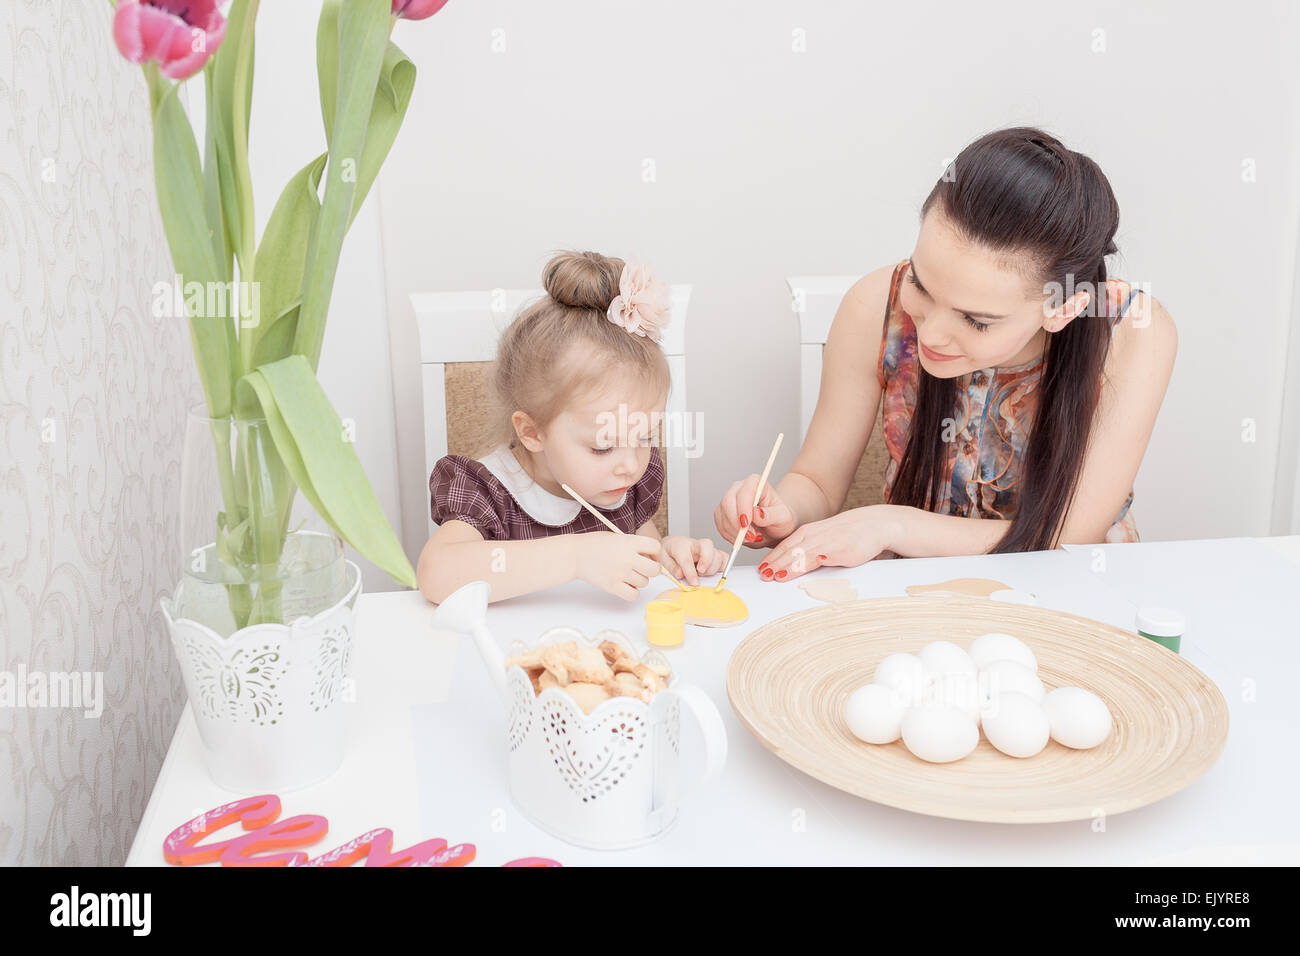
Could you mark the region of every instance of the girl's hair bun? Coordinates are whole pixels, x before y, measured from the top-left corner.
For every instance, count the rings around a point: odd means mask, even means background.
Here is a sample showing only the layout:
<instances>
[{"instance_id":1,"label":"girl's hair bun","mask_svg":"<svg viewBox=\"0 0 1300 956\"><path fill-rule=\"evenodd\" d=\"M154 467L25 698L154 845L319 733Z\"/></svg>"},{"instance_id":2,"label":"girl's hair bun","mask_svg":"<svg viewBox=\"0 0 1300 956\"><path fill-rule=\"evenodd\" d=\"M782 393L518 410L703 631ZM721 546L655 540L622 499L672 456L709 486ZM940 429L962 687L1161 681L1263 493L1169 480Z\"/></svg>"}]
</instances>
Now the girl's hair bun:
<instances>
[{"instance_id":1,"label":"girl's hair bun","mask_svg":"<svg viewBox=\"0 0 1300 956\"><path fill-rule=\"evenodd\" d=\"M619 293L619 282L624 266L623 260L593 252L564 251L557 254L549 261L543 272L543 281L546 292L556 303L569 308L594 310L604 314Z\"/></svg>"}]
</instances>

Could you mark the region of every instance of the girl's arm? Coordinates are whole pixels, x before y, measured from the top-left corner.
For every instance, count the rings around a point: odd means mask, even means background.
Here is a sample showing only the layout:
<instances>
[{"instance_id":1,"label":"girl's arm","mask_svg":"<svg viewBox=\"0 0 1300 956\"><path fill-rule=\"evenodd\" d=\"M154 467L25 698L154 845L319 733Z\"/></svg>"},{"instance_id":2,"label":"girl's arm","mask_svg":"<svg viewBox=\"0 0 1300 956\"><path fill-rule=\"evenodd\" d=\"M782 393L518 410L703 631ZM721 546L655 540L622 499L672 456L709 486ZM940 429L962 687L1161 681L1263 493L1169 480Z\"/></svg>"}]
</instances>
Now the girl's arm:
<instances>
[{"instance_id":1,"label":"girl's arm","mask_svg":"<svg viewBox=\"0 0 1300 956\"><path fill-rule=\"evenodd\" d=\"M476 529L465 522L453 520L442 524L425 545L417 565L417 583L422 594L432 603L439 603L464 584L477 580L487 580L490 586L489 602L494 602L571 581L576 575L576 542L580 535L558 535L532 540L510 541L485 541Z\"/></svg>"}]
</instances>

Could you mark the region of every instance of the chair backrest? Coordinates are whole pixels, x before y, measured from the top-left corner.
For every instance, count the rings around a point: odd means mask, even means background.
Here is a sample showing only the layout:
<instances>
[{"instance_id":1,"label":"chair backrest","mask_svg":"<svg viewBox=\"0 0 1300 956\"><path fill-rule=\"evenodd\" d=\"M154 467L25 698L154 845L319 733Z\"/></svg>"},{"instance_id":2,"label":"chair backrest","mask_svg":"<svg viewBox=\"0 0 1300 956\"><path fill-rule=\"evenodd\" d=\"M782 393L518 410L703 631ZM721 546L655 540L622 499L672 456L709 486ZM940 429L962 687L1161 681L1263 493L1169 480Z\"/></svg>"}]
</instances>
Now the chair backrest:
<instances>
[{"instance_id":1,"label":"chair backrest","mask_svg":"<svg viewBox=\"0 0 1300 956\"><path fill-rule=\"evenodd\" d=\"M488 418L493 404L486 400L491 386L488 377L499 336L521 307L545 294L540 290L497 289L476 291L417 293L411 295L420 341L425 443L426 481L438 459L448 454L482 455L491 450L484 439L497 424ZM675 437L686 433L682 427L664 428L661 422L659 447L666 469L665 492L654 520L661 534L687 534L689 521L688 447ZM668 359L672 382L666 408L668 423L681 422L686 416L686 372L684 328L692 285L672 285L672 317L661 344ZM430 535L437 528L429 512L426 492L426 518Z\"/></svg>"},{"instance_id":2,"label":"chair backrest","mask_svg":"<svg viewBox=\"0 0 1300 956\"><path fill-rule=\"evenodd\" d=\"M847 291L861 277L857 276L793 276L786 279L792 298L792 307L800 321L800 416L801 438L806 435L816 407L820 386L824 348L835 314ZM884 477L890 458L884 440L881 414L879 410L866 449L857 469L842 511L884 502ZM874 352L871 357L872 375L877 356Z\"/></svg>"}]
</instances>

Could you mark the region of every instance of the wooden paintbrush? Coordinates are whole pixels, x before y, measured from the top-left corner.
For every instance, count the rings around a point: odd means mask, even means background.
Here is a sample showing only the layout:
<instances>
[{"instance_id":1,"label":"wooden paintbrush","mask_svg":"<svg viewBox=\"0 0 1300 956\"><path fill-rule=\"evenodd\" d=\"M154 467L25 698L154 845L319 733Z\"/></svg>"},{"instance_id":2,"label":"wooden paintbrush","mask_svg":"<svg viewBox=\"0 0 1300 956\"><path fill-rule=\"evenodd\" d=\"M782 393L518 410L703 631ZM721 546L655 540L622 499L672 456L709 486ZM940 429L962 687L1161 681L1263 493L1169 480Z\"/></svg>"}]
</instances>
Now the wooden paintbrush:
<instances>
[{"instance_id":1,"label":"wooden paintbrush","mask_svg":"<svg viewBox=\"0 0 1300 956\"><path fill-rule=\"evenodd\" d=\"M561 487L581 505L612 531L621 534L625 533L610 521L575 491L566 484L561 483ZM661 564L660 569L664 575L668 576L679 589L688 590L685 586L669 573Z\"/></svg>"},{"instance_id":2,"label":"wooden paintbrush","mask_svg":"<svg viewBox=\"0 0 1300 956\"><path fill-rule=\"evenodd\" d=\"M757 486L751 506L751 512L757 505L783 439L783 433L779 433L770 454ZM724 587L728 575L736 558L747 527L741 526L738 531L733 542L731 553L722 576L714 590L719 591Z\"/></svg>"}]
</instances>

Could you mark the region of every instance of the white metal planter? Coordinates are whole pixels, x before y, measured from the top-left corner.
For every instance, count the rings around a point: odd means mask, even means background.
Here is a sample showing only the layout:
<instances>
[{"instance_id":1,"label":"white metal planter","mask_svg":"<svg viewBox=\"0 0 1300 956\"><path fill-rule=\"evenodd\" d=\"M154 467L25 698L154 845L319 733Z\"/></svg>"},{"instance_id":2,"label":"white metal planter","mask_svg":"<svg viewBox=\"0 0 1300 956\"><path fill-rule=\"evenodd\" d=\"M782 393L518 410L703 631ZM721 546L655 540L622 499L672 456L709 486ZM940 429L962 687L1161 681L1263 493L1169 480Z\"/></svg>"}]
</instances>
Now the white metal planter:
<instances>
[{"instance_id":1,"label":"white metal planter","mask_svg":"<svg viewBox=\"0 0 1300 956\"><path fill-rule=\"evenodd\" d=\"M284 792L308 786L333 773L341 764L346 749L349 700L344 700L350 678L356 601L361 591L361 574L357 564L347 560L348 587L344 597L321 613L285 624L256 624L223 638L205 624L177 616L177 604L164 596L161 603L205 752L208 772L215 783L236 792Z\"/></svg>"},{"instance_id":2,"label":"white metal planter","mask_svg":"<svg viewBox=\"0 0 1300 956\"><path fill-rule=\"evenodd\" d=\"M674 668L667 689L657 692L648 704L633 697L612 697L587 714L562 690L550 687L537 696L526 672L516 665L506 670L504 656L484 623L488 584L472 582L448 597L435 612L434 626L473 636L500 693L508 715L506 740L510 796L519 810L540 828L573 845L599 849L620 849L647 843L666 833L676 821L681 807L722 770L726 754L726 736L721 714L705 692L681 680ZM681 705L694 715L704 743L704 768L690 789L683 788L680 771ZM648 663L663 658L655 649L642 656L623 633L606 629L590 639L574 628L558 627L545 631L533 646L573 640L593 646L610 639ZM513 656L529 649L520 641L510 647Z\"/></svg>"}]
</instances>

